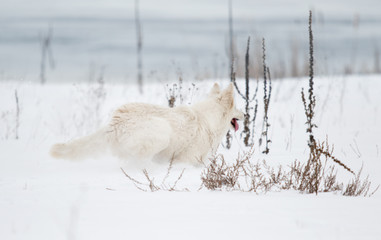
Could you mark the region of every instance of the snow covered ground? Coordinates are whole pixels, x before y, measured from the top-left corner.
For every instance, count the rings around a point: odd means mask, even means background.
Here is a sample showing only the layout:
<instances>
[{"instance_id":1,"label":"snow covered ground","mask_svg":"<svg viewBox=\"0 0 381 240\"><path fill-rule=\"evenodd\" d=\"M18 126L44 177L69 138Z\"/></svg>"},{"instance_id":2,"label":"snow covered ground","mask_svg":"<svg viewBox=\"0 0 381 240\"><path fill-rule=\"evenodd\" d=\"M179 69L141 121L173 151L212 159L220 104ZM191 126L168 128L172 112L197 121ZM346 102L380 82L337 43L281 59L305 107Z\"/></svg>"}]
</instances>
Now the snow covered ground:
<instances>
[{"instance_id":1,"label":"snow covered ground","mask_svg":"<svg viewBox=\"0 0 381 240\"><path fill-rule=\"evenodd\" d=\"M166 105L166 83L148 83L142 96L135 85L86 85L52 84L43 86L24 82L1 82L0 87L0 239L241 239L379 239L381 235L379 224L381 213L381 191L376 192L371 198L357 197L345 197L339 194L329 193L314 195L302 194L293 191L271 192L264 194L198 190L201 184L200 175L201 169L190 166L175 166L167 182L172 183L184 167L184 175L177 188L188 188L190 192L144 192L136 188L120 170L121 161L110 156L99 159L80 162L71 162L53 159L48 154L50 145L89 133L106 122L112 110L124 103L137 101ZM317 97L316 122L319 127L316 131L317 138L324 141L327 134L330 143L335 145L335 155L355 171L364 166L364 175L369 174L374 187L381 183L381 94L381 75L315 78L315 90ZM271 144L269 156L261 154L257 148L253 159L265 159L270 164L286 166L295 159L306 161L308 153L306 144L305 119L300 94L301 88L307 86L307 78L274 81L269 115ZM184 84L183 91L185 104L199 100L207 93L214 80ZM244 148L237 132L231 150L220 148L226 159L233 160ZM167 166L151 166L149 173L160 183L167 171ZM139 169L125 169L132 176L142 180L143 175ZM16 89L19 103L19 127L17 128L15 93ZM339 168L339 178L348 179L347 173ZM263 105L259 95L259 109L262 113ZM229 81L215 80L226 86ZM258 89L261 94L263 86L261 82ZM257 128L262 124L259 116Z\"/></svg>"}]
</instances>

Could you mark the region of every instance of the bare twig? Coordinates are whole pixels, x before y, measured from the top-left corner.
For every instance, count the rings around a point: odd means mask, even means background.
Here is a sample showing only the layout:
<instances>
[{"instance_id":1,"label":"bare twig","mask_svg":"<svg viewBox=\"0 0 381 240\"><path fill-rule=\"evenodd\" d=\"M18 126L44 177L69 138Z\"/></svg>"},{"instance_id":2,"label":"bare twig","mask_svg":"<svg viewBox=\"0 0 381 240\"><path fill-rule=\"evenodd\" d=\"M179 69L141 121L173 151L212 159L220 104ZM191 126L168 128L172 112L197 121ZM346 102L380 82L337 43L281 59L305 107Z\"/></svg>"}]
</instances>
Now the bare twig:
<instances>
[{"instance_id":1,"label":"bare twig","mask_svg":"<svg viewBox=\"0 0 381 240\"><path fill-rule=\"evenodd\" d=\"M144 185L144 184L131 177L125 172L123 168L120 168L126 177L128 178L135 183L140 185Z\"/></svg>"},{"instance_id":2,"label":"bare twig","mask_svg":"<svg viewBox=\"0 0 381 240\"><path fill-rule=\"evenodd\" d=\"M361 156L361 154L357 151L356 150L352 145L353 144L349 144L349 145L352 150L356 155L359 159Z\"/></svg>"},{"instance_id":3,"label":"bare twig","mask_svg":"<svg viewBox=\"0 0 381 240\"><path fill-rule=\"evenodd\" d=\"M180 189L176 188L177 184L183 176L185 169L185 167L182 171L173 184L167 184L166 181L169 176L172 169L173 163L173 157L167 169L167 172L160 185L156 184L155 179L154 177L151 178L147 170L143 168L143 174L146 180L146 183L141 182L130 176L125 172L123 168L121 168L122 171L125 176L133 183L136 188L142 191L146 192L150 191L153 192L161 190L166 191L189 191L188 188Z\"/></svg>"},{"instance_id":4,"label":"bare twig","mask_svg":"<svg viewBox=\"0 0 381 240\"><path fill-rule=\"evenodd\" d=\"M182 177L184 172L185 172L185 168L184 168L178 177L173 185L167 190L172 191L177 191L176 188L176 186L178 182ZM190 191L186 188L183 190L188 191Z\"/></svg>"},{"instance_id":5,"label":"bare twig","mask_svg":"<svg viewBox=\"0 0 381 240\"><path fill-rule=\"evenodd\" d=\"M170 161L169 165L167 169L167 172L165 176L162 181L162 185L163 185L169 176L172 168L174 159L174 155L173 155Z\"/></svg>"}]
</instances>

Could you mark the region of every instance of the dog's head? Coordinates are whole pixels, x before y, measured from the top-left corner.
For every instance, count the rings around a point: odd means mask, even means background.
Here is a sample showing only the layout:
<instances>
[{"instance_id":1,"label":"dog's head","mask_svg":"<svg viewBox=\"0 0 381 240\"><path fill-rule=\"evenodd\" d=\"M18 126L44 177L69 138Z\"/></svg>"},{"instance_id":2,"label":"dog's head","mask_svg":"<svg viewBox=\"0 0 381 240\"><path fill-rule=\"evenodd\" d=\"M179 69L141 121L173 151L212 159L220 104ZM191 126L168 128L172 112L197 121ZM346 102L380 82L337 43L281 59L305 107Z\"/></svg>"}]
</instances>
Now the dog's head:
<instances>
[{"instance_id":1,"label":"dog's head","mask_svg":"<svg viewBox=\"0 0 381 240\"><path fill-rule=\"evenodd\" d=\"M235 106L234 95L234 87L232 83L230 83L228 87L225 89L221 91L220 87L216 82L209 93L209 97L213 99L220 107L222 111L220 111L221 113L221 119L227 126L227 128L231 128L237 131L239 127L238 122L238 120L243 120L244 118L244 113L236 108Z\"/></svg>"}]
</instances>

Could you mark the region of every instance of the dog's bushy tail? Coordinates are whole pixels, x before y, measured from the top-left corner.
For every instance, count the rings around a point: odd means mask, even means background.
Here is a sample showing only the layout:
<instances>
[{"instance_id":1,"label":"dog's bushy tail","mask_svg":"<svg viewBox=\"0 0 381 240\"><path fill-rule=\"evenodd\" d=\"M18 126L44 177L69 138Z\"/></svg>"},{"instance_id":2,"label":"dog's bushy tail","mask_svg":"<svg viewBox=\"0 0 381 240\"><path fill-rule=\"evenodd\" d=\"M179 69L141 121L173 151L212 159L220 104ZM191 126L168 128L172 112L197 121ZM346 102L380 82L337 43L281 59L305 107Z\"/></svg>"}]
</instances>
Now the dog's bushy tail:
<instances>
[{"instance_id":1,"label":"dog's bushy tail","mask_svg":"<svg viewBox=\"0 0 381 240\"><path fill-rule=\"evenodd\" d=\"M56 158L66 159L71 160L81 160L89 157L93 157L97 156L102 152L108 147L108 143L106 135L106 128L104 128L90 135L64 143L59 143L52 146L50 150L50 155Z\"/></svg>"}]
</instances>

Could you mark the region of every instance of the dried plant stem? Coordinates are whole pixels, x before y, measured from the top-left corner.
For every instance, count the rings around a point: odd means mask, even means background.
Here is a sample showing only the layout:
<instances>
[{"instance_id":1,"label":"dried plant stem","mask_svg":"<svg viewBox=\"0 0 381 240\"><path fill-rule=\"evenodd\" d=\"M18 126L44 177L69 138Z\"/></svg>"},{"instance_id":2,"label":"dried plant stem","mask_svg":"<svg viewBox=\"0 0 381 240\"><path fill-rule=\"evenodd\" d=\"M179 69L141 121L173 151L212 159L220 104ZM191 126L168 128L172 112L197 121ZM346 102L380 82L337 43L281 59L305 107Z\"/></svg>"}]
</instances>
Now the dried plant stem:
<instances>
[{"instance_id":1,"label":"dried plant stem","mask_svg":"<svg viewBox=\"0 0 381 240\"><path fill-rule=\"evenodd\" d=\"M316 99L313 91L314 89L314 72L313 68L314 64L313 49L313 43L312 20L312 11L310 11L309 14L309 69L309 80L308 99L308 103L307 101L304 94L304 90L302 88L302 100L304 105L305 113L305 114L307 118L307 133L309 133L309 141L308 145L309 145L311 149L316 143L313 133L313 128L317 128L317 125L313 123L313 120L315 113L314 111L316 103Z\"/></svg>"},{"instance_id":2,"label":"dried plant stem","mask_svg":"<svg viewBox=\"0 0 381 240\"><path fill-rule=\"evenodd\" d=\"M171 172L173 165L173 158L172 158L167 169L167 172L160 185L157 184L154 177L151 178L147 170L145 169L142 170L144 176L146 180L146 183L141 182L130 176L125 172L123 168L121 168L122 171L125 176L133 183L136 188L142 191L148 192L149 191L153 192L161 190L166 191L190 191L186 188L182 189L178 189L176 188L177 184L183 176L185 169L182 169L181 173L180 174L172 185L167 183L166 182Z\"/></svg>"},{"instance_id":3,"label":"dried plant stem","mask_svg":"<svg viewBox=\"0 0 381 240\"><path fill-rule=\"evenodd\" d=\"M250 130L249 125L250 127L250 106L249 87L249 53L250 41L250 37L248 37L247 44L245 59L245 87L246 85L245 92L245 98L244 96L245 104L245 110L244 127L243 134L245 135L244 138L244 144L249 147L250 132L251 134Z\"/></svg>"},{"instance_id":4,"label":"dried plant stem","mask_svg":"<svg viewBox=\"0 0 381 240\"><path fill-rule=\"evenodd\" d=\"M232 82L235 77L234 68L234 49L233 44L234 46L233 39L233 25L232 6L232 0L229 0L228 5L228 11L229 15L228 19L229 31L229 54L230 72L230 77Z\"/></svg>"},{"instance_id":5,"label":"dried plant stem","mask_svg":"<svg viewBox=\"0 0 381 240\"><path fill-rule=\"evenodd\" d=\"M19 139L19 135L18 131L19 133L20 118L20 114L19 99L17 90L15 90L15 94L16 110L16 118L15 122L16 120L15 133L15 138L16 140Z\"/></svg>"},{"instance_id":6,"label":"dried plant stem","mask_svg":"<svg viewBox=\"0 0 381 240\"><path fill-rule=\"evenodd\" d=\"M174 157L173 155L170 161L169 165L167 169L167 172L165 176L162 181L162 185L163 185L169 176L172 168L173 167Z\"/></svg>"},{"instance_id":7,"label":"dried plant stem","mask_svg":"<svg viewBox=\"0 0 381 240\"><path fill-rule=\"evenodd\" d=\"M241 91L237 85L235 77L235 72L232 76L232 81L234 85L236 90L245 102L245 106L244 127L241 136L244 135L243 141L245 146L249 146L253 144L254 131L254 127L256 118L257 110L258 103L256 98L258 90L258 80L256 88L252 97L250 97L250 78L249 74L250 58L249 49L250 51L250 37L248 37L245 58L245 91ZM252 108L251 104L255 99L255 104ZM251 113L254 108L253 117L251 117ZM253 129L250 132L250 126Z\"/></svg>"},{"instance_id":8,"label":"dried plant stem","mask_svg":"<svg viewBox=\"0 0 381 240\"><path fill-rule=\"evenodd\" d=\"M49 28L48 33L47 35L42 37L41 42L41 52L40 71L40 80L41 84L45 84L46 82L46 60L48 59L50 64L49 64L51 68L54 68L55 63L54 62L53 55L51 47L52 39L52 35L53 31L52 28Z\"/></svg>"},{"instance_id":9,"label":"dried plant stem","mask_svg":"<svg viewBox=\"0 0 381 240\"><path fill-rule=\"evenodd\" d=\"M268 144L272 141L268 139L268 129L270 125L268 122L268 113L271 96L272 89L270 72L269 69L266 64L265 40L263 37L262 42L262 48L263 54L262 56L264 72L264 95L263 99L264 105L264 114L262 128L262 132L261 136L259 140L259 145L261 145L263 141L263 136L265 139L265 149L262 153L268 154L269 152L269 148ZM267 85L268 82L268 87Z\"/></svg>"},{"instance_id":10,"label":"dried plant stem","mask_svg":"<svg viewBox=\"0 0 381 240\"><path fill-rule=\"evenodd\" d=\"M137 80L139 88L139 92L142 93L143 93L143 86L142 59L142 37L141 26L139 8L139 0L135 0L135 25L136 29L137 47L137 68L138 72L137 76Z\"/></svg>"},{"instance_id":11,"label":"dried plant stem","mask_svg":"<svg viewBox=\"0 0 381 240\"><path fill-rule=\"evenodd\" d=\"M136 188L139 188L137 189L144 191L148 191L144 189L139 186L144 185L146 185L142 183L133 178L126 173L123 168L120 168L124 174L128 179L132 181Z\"/></svg>"},{"instance_id":12,"label":"dried plant stem","mask_svg":"<svg viewBox=\"0 0 381 240\"><path fill-rule=\"evenodd\" d=\"M229 53L228 53L230 68L230 80L236 87L237 89L237 85L235 80L234 61L234 49L233 44L234 46L233 39L233 25L232 6L232 0L229 0L228 3L228 16L229 36ZM230 131L228 131L228 133L226 135L226 146L224 146L228 149L230 149L231 145L231 141L232 137Z\"/></svg>"}]
</instances>

